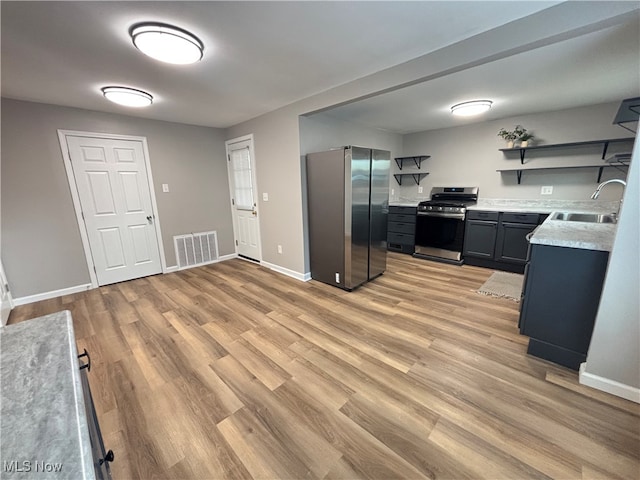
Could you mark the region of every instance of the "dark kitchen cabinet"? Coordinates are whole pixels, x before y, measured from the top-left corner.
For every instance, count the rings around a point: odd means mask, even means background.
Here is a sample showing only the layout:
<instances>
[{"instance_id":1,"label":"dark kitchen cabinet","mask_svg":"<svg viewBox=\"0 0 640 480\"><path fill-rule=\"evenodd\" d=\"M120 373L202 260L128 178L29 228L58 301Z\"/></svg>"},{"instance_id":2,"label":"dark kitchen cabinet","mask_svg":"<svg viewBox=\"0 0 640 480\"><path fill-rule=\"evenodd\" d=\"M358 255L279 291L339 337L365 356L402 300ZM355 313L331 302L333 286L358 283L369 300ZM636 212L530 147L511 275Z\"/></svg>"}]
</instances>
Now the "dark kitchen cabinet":
<instances>
[{"instance_id":1,"label":"dark kitchen cabinet","mask_svg":"<svg viewBox=\"0 0 640 480\"><path fill-rule=\"evenodd\" d=\"M497 235L497 229L499 214L496 212L480 212L472 211L468 213L465 229L464 248L464 255L477 257L487 259L493 259Z\"/></svg>"},{"instance_id":2,"label":"dark kitchen cabinet","mask_svg":"<svg viewBox=\"0 0 640 480\"><path fill-rule=\"evenodd\" d=\"M524 266L526 259L528 246L527 235L533 231L539 223L540 215L529 213L502 213L499 223L495 254L495 260L501 262L506 262Z\"/></svg>"},{"instance_id":3,"label":"dark kitchen cabinet","mask_svg":"<svg viewBox=\"0 0 640 480\"><path fill-rule=\"evenodd\" d=\"M415 250L415 227L417 207L403 206L389 206L387 237L387 246L388 250L409 254L413 254Z\"/></svg>"},{"instance_id":4,"label":"dark kitchen cabinet","mask_svg":"<svg viewBox=\"0 0 640 480\"><path fill-rule=\"evenodd\" d=\"M519 323L521 333L530 337L528 349L529 354L578 370L581 363L585 361L592 334L605 276L609 252L533 244L531 250L531 257L527 269Z\"/></svg>"},{"instance_id":5,"label":"dark kitchen cabinet","mask_svg":"<svg viewBox=\"0 0 640 480\"><path fill-rule=\"evenodd\" d=\"M526 259L528 244L527 237L546 216L534 213L490 212L472 210L468 212L466 226L464 245L464 257L467 264L514 272L523 273Z\"/></svg>"}]
</instances>

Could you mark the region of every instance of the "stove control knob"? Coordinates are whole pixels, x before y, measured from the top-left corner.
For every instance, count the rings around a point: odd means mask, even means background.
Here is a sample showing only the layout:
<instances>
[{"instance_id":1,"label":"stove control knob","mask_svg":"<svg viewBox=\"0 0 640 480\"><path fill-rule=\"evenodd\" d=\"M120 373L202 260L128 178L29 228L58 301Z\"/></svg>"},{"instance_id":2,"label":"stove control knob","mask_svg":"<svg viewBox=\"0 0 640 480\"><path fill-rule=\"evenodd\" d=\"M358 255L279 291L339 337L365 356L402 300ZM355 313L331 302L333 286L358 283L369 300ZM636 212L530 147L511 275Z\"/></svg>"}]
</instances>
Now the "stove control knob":
<instances>
[{"instance_id":1,"label":"stove control knob","mask_svg":"<svg viewBox=\"0 0 640 480\"><path fill-rule=\"evenodd\" d=\"M441 211L443 210L443 207L438 207L438 210Z\"/></svg>"}]
</instances>

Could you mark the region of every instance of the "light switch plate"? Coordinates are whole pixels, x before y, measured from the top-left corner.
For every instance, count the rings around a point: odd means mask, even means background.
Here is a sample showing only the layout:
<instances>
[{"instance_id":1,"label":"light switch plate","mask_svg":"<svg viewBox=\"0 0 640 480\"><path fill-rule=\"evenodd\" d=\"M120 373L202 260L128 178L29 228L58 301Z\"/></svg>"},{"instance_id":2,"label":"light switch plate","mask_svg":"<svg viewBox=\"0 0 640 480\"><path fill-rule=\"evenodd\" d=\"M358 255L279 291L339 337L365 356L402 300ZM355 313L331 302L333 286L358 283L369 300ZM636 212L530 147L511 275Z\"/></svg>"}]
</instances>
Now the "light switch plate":
<instances>
[{"instance_id":1,"label":"light switch plate","mask_svg":"<svg viewBox=\"0 0 640 480\"><path fill-rule=\"evenodd\" d=\"M422 186L418 186L418 193L421 194L423 193L423 188Z\"/></svg>"},{"instance_id":2,"label":"light switch plate","mask_svg":"<svg viewBox=\"0 0 640 480\"><path fill-rule=\"evenodd\" d=\"M552 195L553 191L553 186L542 186L541 189L541 195Z\"/></svg>"},{"instance_id":3,"label":"light switch plate","mask_svg":"<svg viewBox=\"0 0 640 480\"><path fill-rule=\"evenodd\" d=\"M169 188L168 184L164 183L162 185L162 189L163 193L167 193L169 192Z\"/></svg>"},{"instance_id":4,"label":"light switch plate","mask_svg":"<svg viewBox=\"0 0 640 480\"><path fill-rule=\"evenodd\" d=\"M263 199L263 201L267 202L269 200L268 195L268 193L263 193L262 197Z\"/></svg>"}]
</instances>

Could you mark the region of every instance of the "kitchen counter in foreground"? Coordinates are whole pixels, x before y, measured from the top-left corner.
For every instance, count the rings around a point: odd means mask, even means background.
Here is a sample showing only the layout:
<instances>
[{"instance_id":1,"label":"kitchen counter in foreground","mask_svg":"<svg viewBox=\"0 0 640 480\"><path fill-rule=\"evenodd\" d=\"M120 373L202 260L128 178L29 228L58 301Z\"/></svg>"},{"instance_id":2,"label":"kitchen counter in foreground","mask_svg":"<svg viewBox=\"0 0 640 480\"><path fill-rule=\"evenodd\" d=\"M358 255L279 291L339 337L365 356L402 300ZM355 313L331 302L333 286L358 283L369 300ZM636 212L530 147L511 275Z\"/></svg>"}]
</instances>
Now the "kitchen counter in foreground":
<instances>
[{"instance_id":1,"label":"kitchen counter in foreground","mask_svg":"<svg viewBox=\"0 0 640 480\"><path fill-rule=\"evenodd\" d=\"M531 244L539 244L581 249L605 251L610 252L612 248L616 230L616 224L603 224L555 220L548 218L536 229L530 240ZM470 206L467 210L495 211L521 213L537 213L548 214L559 211L563 212L607 214L618 211L619 202L591 200L522 200L500 199L480 199L476 205Z\"/></svg>"},{"instance_id":2,"label":"kitchen counter in foreground","mask_svg":"<svg viewBox=\"0 0 640 480\"><path fill-rule=\"evenodd\" d=\"M68 310L0 328L0 375L2 379L0 417L1 428L0 443L2 479L94 479L95 475L81 378L71 315Z\"/></svg>"},{"instance_id":3,"label":"kitchen counter in foreground","mask_svg":"<svg viewBox=\"0 0 640 480\"><path fill-rule=\"evenodd\" d=\"M610 252L613 246L617 224L603 224L553 220L548 219L541 225L540 225L532 236L530 242L536 244L574 248L580 249L595 250Z\"/></svg>"}]
</instances>

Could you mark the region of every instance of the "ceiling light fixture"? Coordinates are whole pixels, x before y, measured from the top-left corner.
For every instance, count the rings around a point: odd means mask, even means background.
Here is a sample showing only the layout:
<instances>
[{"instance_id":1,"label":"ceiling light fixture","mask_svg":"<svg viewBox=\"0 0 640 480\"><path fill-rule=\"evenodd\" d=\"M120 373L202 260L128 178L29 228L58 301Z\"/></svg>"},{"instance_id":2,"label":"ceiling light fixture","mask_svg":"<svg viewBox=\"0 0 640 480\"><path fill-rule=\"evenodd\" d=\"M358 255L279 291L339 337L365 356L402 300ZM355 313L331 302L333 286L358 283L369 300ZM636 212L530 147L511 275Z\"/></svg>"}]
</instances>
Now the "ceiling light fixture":
<instances>
[{"instance_id":1,"label":"ceiling light fixture","mask_svg":"<svg viewBox=\"0 0 640 480\"><path fill-rule=\"evenodd\" d=\"M472 116L477 115L483 113L487 111L491 108L493 102L489 100L475 100L457 104L451 107L451 114L458 116Z\"/></svg>"},{"instance_id":2,"label":"ceiling light fixture","mask_svg":"<svg viewBox=\"0 0 640 480\"><path fill-rule=\"evenodd\" d=\"M158 23L142 23L132 26L129 32L135 47L145 54L153 58L167 63L178 64L190 64L201 60L203 55L204 45L197 37L185 30L170 25Z\"/></svg>"},{"instance_id":3,"label":"ceiling light fixture","mask_svg":"<svg viewBox=\"0 0 640 480\"><path fill-rule=\"evenodd\" d=\"M153 101L152 95L146 92L132 88L117 86L108 86L101 89L105 98L115 103L130 107L145 107L151 105Z\"/></svg>"}]
</instances>

